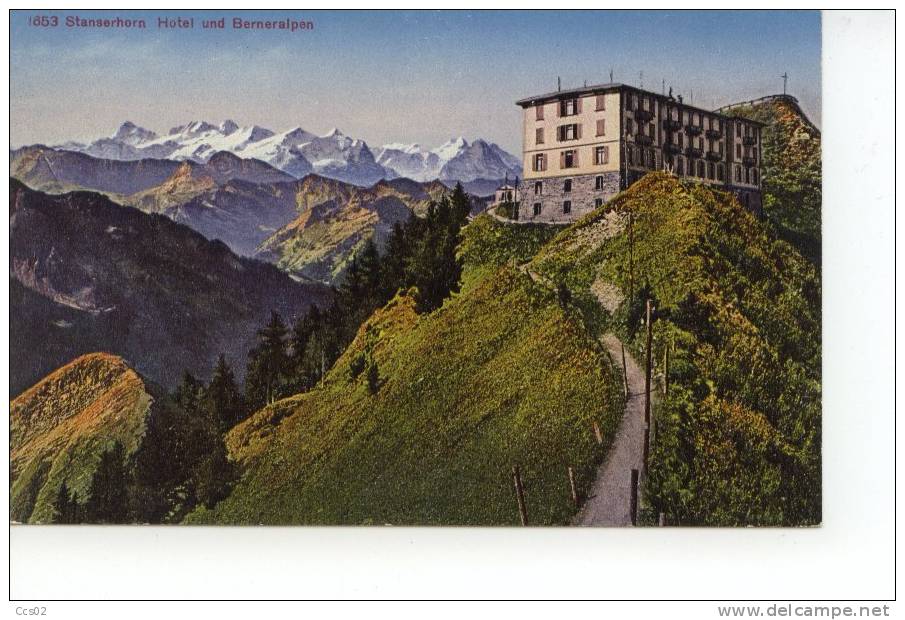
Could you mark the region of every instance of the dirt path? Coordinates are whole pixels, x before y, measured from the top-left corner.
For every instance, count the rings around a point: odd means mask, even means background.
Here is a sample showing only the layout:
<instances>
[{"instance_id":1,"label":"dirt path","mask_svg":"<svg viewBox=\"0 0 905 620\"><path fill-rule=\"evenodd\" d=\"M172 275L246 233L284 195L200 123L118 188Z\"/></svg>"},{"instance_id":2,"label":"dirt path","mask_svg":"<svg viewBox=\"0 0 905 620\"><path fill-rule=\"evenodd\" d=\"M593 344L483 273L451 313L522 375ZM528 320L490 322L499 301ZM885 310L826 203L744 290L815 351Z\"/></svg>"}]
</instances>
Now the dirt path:
<instances>
[{"instance_id":1,"label":"dirt path","mask_svg":"<svg viewBox=\"0 0 905 620\"><path fill-rule=\"evenodd\" d=\"M587 526L631 526L631 469L643 470L644 416L644 390L645 378L644 371L626 351L626 361L629 392L622 421L606 457L598 470L596 479L582 508L573 520L573 524ZM607 334L600 339L617 364L621 364L621 343L615 335Z\"/></svg>"}]
</instances>

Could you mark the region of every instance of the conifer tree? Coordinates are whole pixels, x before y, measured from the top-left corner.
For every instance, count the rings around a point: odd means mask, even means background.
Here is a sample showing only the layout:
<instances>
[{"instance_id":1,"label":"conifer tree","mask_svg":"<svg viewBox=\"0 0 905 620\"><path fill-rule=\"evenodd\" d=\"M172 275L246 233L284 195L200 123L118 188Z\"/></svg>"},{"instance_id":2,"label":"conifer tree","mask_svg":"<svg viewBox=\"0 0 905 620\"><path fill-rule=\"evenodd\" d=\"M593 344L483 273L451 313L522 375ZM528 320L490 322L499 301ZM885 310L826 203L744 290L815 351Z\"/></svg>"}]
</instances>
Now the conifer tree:
<instances>
[{"instance_id":1,"label":"conifer tree","mask_svg":"<svg viewBox=\"0 0 905 620\"><path fill-rule=\"evenodd\" d=\"M204 393L202 404L202 409L219 433L224 433L241 420L245 414L243 397L236 383L234 373L226 361L225 356L221 354L214 369L211 381Z\"/></svg>"},{"instance_id":2,"label":"conifer tree","mask_svg":"<svg viewBox=\"0 0 905 620\"><path fill-rule=\"evenodd\" d=\"M53 518L53 523L68 524L74 524L79 522L79 506L75 498L70 492L68 486L64 481L59 488L57 496L53 506L54 511Z\"/></svg>"},{"instance_id":3,"label":"conifer tree","mask_svg":"<svg viewBox=\"0 0 905 620\"><path fill-rule=\"evenodd\" d=\"M128 516L128 478L126 470L124 447L117 440L112 447L104 451L93 476L89 489L88 499L85 505L85 521L93 523L125 523Z\"/></svg>"},{"instance_id":4,"label":"conifer tree","mask_svg":"<svg viewBox=\"0 0 905 620\"><path fill-rule=\"evenodd\" d=\"M283 393L283 388L287 381L289 370L289 359L287 351L287 339L288 331L279 313L272 311L270 320L265 327L258 331L258 344L249 354L249 359L246 383L246 399L253 410L273 402Z\"/></svg>"}]
</instances>

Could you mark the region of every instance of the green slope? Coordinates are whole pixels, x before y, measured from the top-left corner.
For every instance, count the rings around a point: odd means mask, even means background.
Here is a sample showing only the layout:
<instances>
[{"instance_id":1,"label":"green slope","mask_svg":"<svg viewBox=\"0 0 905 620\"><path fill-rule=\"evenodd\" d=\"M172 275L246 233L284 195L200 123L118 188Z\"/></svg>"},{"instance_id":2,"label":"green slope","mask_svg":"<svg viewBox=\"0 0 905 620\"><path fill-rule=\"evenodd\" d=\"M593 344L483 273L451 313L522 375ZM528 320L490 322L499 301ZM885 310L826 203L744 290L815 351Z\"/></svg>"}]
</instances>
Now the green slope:
<instances>
[{"instance_id":1,"label":"green slope","mask_svg":"<svg viewBox=\"0 0 905 620\"><path fill-rule=\"evenodd\" d=\"M822 192L821 133L807 118L794 99L780 97L754 105L732 109L732 113L765 123L762 148L763 158L762 170L765 214L779 236L796 246L803 255L819 266L821 254L821 212Z\"/></svg>"},{"instance_id":2,"label":"green slope","mask_svg":"<svg viewBox=\"0 0 905 620\"><path fill-rule=\"evenodd\" d=\"M505 525L519 522L510 470L516 463L522 468L529 516L532 524L564 524L574 512L568 489L567 466L575 467L581 491L588 488L604 451L596 442L591 426L597 421L609 441L623 409L619 378L607 356L586 331L577 312L560 307L555 295L520 271L515 264L531 257L554 230L523 227L509 229L483 216L466 228L462 252L465 266L463 290L433 314L417 315L411 295L401 294L370 318L319 389L275 403L235 428L227 439L232 454L240 463L244 474L229 497L212 509L198 511L189 517L189 523L240 523ZM379 387L375 394L369 387L369 367L376 365Z\"/></svg>"},{"instance_id":3,"label":"green slope","mask_svg":"<svg viewBox=\"0 0 905 620\"><path fill-rule=\"evenodd\" d=\"M539 253L529 268L550 280L568 284L589 325L620 331L640 354L644 330L641 321L645 298L651 298L656 308L653 350L655 385L659 385L665 345L672 346L669 397L660 403L646 495L650 515L662 512L675 524L746 525L812 524L820 521L820 286L817 270L790 245L772 235L770 226L756 220L728 194L685 183L664 173L652 173L595 213L560 234ZM602 312L596 300L602 296L613 312Z\"/></svg>"},{"instance_id":4,"label":"green slope","mask_svg":"<svg viewBox=\"0 0 905 620\"><path fill-rule=\"evenodd\" d=\"M94 473L103 451L118 440L129 454L139 445L148 418L158 403L155 388L151 387L119 357L95 352L79 358L52 373L10 403L10 460L11 470L10 519L21 522L48 523L53 519L53 504L62 483L78 495L80 502L84 502Z\"/></svg>"}]
</instances>

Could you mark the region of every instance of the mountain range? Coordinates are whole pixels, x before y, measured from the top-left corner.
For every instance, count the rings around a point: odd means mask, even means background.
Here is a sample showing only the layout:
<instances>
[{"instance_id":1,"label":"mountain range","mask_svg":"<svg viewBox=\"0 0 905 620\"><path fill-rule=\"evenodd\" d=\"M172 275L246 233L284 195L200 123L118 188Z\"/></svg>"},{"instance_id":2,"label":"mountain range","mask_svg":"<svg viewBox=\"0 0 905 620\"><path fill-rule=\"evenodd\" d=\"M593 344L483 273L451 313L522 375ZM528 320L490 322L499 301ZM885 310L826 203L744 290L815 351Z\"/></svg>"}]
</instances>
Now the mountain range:
<instances>
[{"instance_id":1,"label":"mountain range","mask_svg":"<svg viewBox=\"0 0 905 620\"><path fill-rule=\"evenodd\" d=\"M363 140L346 136L338 128L320 136L297 127L279 133L257 125L240 127L235 121L227 120L217 124L196 120L170 129L164 136L126 121L112 135L84 143L68 142L56 148L77 152L108 160L129 161L152 159L206 163L218 153L229 152L243 159L259 160L295 178L301 178L311 173L362 186L371 185L382 179L404 177L419 181L436 180L469 183L515 177L521 174L520 160L495 144L479 139L471 143L459 136L432 150L417 144L389 144L373 149Z\"/></svg>"},{"instance_id":2,"label":"mountain range","mask_svg":"<svg viewBox=\"0 0 905 620\"><path fill-rule=\"evenodd\" d=\"M241 375L246 355L256 337L256 331L275 309L289 320L307 311L311 304L326 306L332 295L326 286L296 281L270 264L235 255L222 242L205 239L202 235L166 217L125 208L96 193L82 192L54 195L33 191L11 178L10 189L10 336L17 362L11 367L10 390L14 395L72 358L93 351L105 351L130 360L138 371L167 388L174 386L185 368L205 375L223 352Z\"/></svg>"},{"instance_id":3,"label":"mountain range","mask_svg":"<svg viewBox=\"0 0 905 620\"><path fill-rule=\"evenodd\" d=\"M36 190L56 194L78 190L101 191L115 203L166 216L197 231L209 239L222 241L236 254L273 262L297 278L332 284L337 283L352 254L371 238L381 247L395 223L407 220L413 214L424 214L430 201L439 199L450 191L441 181L418 182L403 178L381 180L367 188L312 173L299 180L258 159L243 159L227 151L216 152L204 162L155 159L121 161L104 159L85 154L35 145L11 151L10 175ZM482 201L474 200L476 210Z\"/></svg>"}]
</instances>

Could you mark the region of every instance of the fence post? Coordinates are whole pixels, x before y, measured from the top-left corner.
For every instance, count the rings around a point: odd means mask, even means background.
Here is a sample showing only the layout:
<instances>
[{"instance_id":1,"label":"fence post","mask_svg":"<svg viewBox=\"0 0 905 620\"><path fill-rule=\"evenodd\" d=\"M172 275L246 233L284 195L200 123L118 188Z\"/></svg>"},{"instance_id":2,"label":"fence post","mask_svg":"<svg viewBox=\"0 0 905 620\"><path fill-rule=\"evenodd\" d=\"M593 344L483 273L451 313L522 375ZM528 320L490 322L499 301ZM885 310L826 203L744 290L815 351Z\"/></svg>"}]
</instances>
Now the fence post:
<instances>
[{"instance_id":1,"label":"fence post","mask_svg":"<svg viewBox=\"0 0 905 620\"><path fill-rule=\"evenodd\" d=\"M517 498L519 512L522 526L528 526L528 520L524 497L524 495L519 466L515 465L512 470L513 477Z\"/></svg>"},{"instance_id":2,"label":"fence post","mask_svg":"<svg viewBox=\"0 0 905 620\"><path fill-rule=\"evenodd\" d=\"M632 526L637 526L638 495L638 490L639 474L638 469L631 469L631 500L630 504L631 518L631 522Z\"/></svg>"},{"instance_id":3,"label":"fence post","mask_svg":"<svg viewBox=\"0 0 905 620\"><path fill-rule=\"evenodd\" d=\"M568 467L568 473L570 485L572 499L576 507L580 506L579 505L579 500L577 492L573 469L572 466Z\"/></svg>"},{"instance_id":4,"label":"fence post","mask_svg":"<svg viewBox=\"0 0 905 620\"><path fill-rule=\"evenodd\" d=\"M646 317L647 327L645 351L646 357L645 395L645 422L649 427L650 423L651 402L650 404L651 386L652 354L651 350L652 344L652 305L649 298L646 303Z\"/></svg>"}]
</instances>

